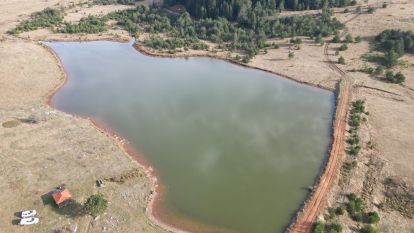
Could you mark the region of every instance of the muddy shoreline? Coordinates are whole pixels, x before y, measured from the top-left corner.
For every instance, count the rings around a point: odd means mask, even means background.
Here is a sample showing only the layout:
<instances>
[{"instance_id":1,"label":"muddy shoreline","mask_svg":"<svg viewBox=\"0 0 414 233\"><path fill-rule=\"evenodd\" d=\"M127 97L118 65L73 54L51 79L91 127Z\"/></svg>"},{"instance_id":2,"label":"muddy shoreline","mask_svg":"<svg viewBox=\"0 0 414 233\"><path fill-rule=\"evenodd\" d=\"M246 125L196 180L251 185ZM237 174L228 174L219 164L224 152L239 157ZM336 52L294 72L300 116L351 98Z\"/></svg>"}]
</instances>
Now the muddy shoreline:
<instances>
[{"instance_id":1,"label":"muddy shoreline","mask_svg":"<svg viewBox=\"0 0 414 233\"><path fill-rule=\"evenodd\" d=\"M109 137L116 142L119 148L134 162L142 169L150 182L151 188L146 214L149 220L160 227L169 232L176 233L187 233L192 232L181 229L169 223L157 213L157 204L159 204L162 193L162 185L159 181L159 177L149 163L145 160L145 156L130 144L127 139L123 137L117 132L96 119L89 117L84 117L76 114L66 113L72 116L87 119L95 129ZM246 68L255 69L285 78L299 84L319 88L325 90L335 92L335 104L333 114L337 111L338 93L338 88L335 89L329 88L309 82L304 82L282 74L246 64L235 61L221 56L217 56L210 54L195 54L189 56L185 54L164 54L154 53L146 49L135 41L132 45L134 49L143 54L148 56L168 58L206 57L225 61ZM332 147L330 142L330 146L327 150L328 156L321 166L321 170L313 185L313 189L306 197L287 225L285 232L290 232L291 228L297 221L298 217L302 214L320 182L321 178L325 172L327 164L329 160L329 153ZM53 105L52 101L53 95L59 91L68 81L68 75L65 69L62 61L56 52L42 42L37 42L44 48L54 57L62 74L63 79L46 97L46 104L53 109L58 110ZM75 40L77 39L61 40L57 39L45 40L48 42L79 42L102 41L107 41L121 43L129 43L130 41L119 39L95 39ZM331 142L333 141L334 124L335 120L333 118L332 125ZM198 224L196 222L193 227Z\"/></svg>"}]
</instances>

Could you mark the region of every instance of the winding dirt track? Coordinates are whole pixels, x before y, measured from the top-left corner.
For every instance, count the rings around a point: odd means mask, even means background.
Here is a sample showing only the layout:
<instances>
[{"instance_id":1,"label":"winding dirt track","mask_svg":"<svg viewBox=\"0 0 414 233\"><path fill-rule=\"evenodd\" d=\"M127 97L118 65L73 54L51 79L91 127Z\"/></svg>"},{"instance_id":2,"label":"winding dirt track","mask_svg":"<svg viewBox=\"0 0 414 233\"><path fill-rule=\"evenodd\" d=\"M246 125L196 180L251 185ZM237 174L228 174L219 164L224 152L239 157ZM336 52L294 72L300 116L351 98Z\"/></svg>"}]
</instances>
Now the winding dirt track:
<instances>
[{"instance_id":1,"label":"winding dirt track","mask_svg":"<svg viewBox=\"0 0 414 233\"><path fill-rule=\"evenodd\" d=\"M310 233L312 230L314 222L323 209L326 196L327 193L334 182L341 166L341 159L344 149L345 134L350 91L350 83L345 72L341 69L331 60L328 52L329 50L329 43L327 42L324 49L324 54L329 68L341 75L341 81L338 95L336 111L334 121L332 147L329 156L329 158L324 171L320 178L318 186L312 195L303 211L302 215L298 217L298 218L288 232L293 233ZM361 14L357 14L344 22L347 23L357 18ZM346 27L340 35L342 38L349 31Z\"/></svg>"}]
</instances>

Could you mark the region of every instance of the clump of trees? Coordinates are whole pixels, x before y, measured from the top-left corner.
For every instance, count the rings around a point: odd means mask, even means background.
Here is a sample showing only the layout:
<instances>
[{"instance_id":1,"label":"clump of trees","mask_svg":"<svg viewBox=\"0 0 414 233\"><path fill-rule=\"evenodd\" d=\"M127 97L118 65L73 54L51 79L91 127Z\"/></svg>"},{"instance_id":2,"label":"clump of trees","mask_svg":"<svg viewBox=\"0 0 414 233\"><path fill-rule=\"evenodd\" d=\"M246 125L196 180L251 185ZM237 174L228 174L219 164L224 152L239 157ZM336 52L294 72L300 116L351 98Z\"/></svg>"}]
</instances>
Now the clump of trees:
<instances>
[{"instance_id":1,"label":"clump of trees","mask_svg":"<svg viewBox=\"0 0 414 233\"><path fill-rule=\"evenodd\" d=\"M325 223L321 221L318 221L314 224L313 231L311 232L316 233L338 233L342 232L342 225L338 224L340 223L333 222L335 223L325 224Z\"/></svg>"},{"instance_id":2,"label":"clump of trees","mask_svg":"<svg viewBox=\"0 0 414 233\"><path fill-rule=\"evenodd\" d=\"M358 132L361 120L361 114L365 113L365 101L361 100L357 100L352 103L352 109L351 109L349 118L348 123L351 128L350 129L350 135L347 141L350 145L349 149L349 153L354 156L358 155L361 148L359 134Z\"/></svg>"},{"instance_id":3,"label":"clump of trees","mask_svg":"<svg viewBox=\"0 0 414 233\"><path fill-rule=\"evenodd\" d=\"M83 18L78 22L80 23L73 23L65 22L64 26L60 29L58 29L59 32L64 33L99 33L107 30L107 19L108 18L104 17L99 18L95 16L90 15L88 16Z\"/></svg>"},{"instance_id":4,"label":"clump of trees","mask_svg":"<svg viewBox=\"0 0 414 233\"><path fill-rule=\"evenodd\" d=\"M375 37L375 41L377 46L377 49L382 51L385 53L384 60L386 67L392 67L398 63L398 59L406 53L414 53L414 33L411 31L403 31L399 30L389 29L390 30L385 30Z\"/></svg>"},{"instance_id":5,"label":"clump of trees","mask_svg":"<svg viewBox=\"0 0 414 233\"><path fill-rule=\"evenodd\" d=\"M191 48L197 50L206 50L209 48L206 44L199 41L195 39L188 39L172 38L162 39L161 37L157 36L153 36L143 42L145 43L144 44L150 47L157 49L166 49L171 51L169 52L171 52L178 48Z\"/></svg>"},{"instance_id":6,"label":"clump of trees","mask_svg":"<svg viewBox=\"0 0 414 233\"><path fill-rule=\"evenodd\" d=\"M387 71L385 75L385 80L392 83L398 83L396 84L403 83L405 80L405 76L400 72L399 72L395 74L391 71Z\"/></svg>"},{"instance_id":7,"label":"clump of trees","mask_svg":"<svg viewBox=\"0 0 414 233\"><path fill-rule=\"evenodd\" d=\"M377 212L374 211L370 212L366 212L364 211L365 205L364 201L359 197L352 193L348 195L348 197L347 210L351 217L354 221L361 222L369 224L377 223L380 221L380 217Z\"/></svg>"},{"instance_id":8,"label":"clump of trees","mask_svg":"<svg viewBox=\"0 0 414 233\"><path fill-rule=\"evenodd\" d=\"M17 34L22 32L27 31L35 30L41 28L45 28L53 26L58 25L63 21L63 15L61 11L56 9L49 8L45 8L45 9L39 12L36 12L31 15L30 18L21 22L13 29L8 32L11 34Z\"/></svg>"},{"instance_id":9,"label":"clump of trees","mask_svg":"<svg viewBox=\"0 0 414 233\"><path fill-rule=\"evenodd\" d=\"M102 193L96 193L98 194L91 195L87 200L84 206L85 211L91 215L95 217L101 214L107 209L108 205L108 201L107 201Z\"/></svg>"},{"instance_id":10,"label":"clump of trees","mask_svg":"<svg viewBox=\"0 0 414 233\"><path fill-rule=\"evenodd\" d=\"M345 60L343 56L340 56L338 59L338 63L344 65L345 64Z\"/></svg>"},{"instance_id":11,"label":"clump of trees","mask_svg":"<svg viewBox=\"0 0 414 233\"><path fill-rule=\"evenodd\" d=\"M94 4L108 5L113 4L132 5L134 5L138 2L142 2L144 0L94 0Z\"/></svg>"}]
</instances>

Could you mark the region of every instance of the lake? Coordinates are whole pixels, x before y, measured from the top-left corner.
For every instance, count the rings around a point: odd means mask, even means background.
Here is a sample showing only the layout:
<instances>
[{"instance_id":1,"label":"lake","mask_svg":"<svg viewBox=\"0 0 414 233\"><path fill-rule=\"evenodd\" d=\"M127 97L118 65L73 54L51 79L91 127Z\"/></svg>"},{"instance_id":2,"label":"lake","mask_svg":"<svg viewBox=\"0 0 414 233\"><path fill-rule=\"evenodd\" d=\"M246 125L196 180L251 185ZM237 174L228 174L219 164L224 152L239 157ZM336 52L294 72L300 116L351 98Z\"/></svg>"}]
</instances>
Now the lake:
<instances>
[{"instance_id":1,"label":"lake","mask_svg":"<svg viewBox=\"0 0 414 233\"><path fill-rule=\"evenodd\" d=\"M163 187L163 192L156 205L157 217L174 226L198 232L274 233L283 231L308 194L307 188L314 184L326 159L331 140L331 130L335 99L332 92L294 82L263 71L245 68L224 61L208 58L163 58L146 56L136 51L130 43L97 41L93 42L51 42L45 44L53 49L61 59L68 75L68 81L52 98L52 106L62 111L82 116L95 118L119 133L144 155L145 161L153 167Z\"/></svg>"}]
</instances>

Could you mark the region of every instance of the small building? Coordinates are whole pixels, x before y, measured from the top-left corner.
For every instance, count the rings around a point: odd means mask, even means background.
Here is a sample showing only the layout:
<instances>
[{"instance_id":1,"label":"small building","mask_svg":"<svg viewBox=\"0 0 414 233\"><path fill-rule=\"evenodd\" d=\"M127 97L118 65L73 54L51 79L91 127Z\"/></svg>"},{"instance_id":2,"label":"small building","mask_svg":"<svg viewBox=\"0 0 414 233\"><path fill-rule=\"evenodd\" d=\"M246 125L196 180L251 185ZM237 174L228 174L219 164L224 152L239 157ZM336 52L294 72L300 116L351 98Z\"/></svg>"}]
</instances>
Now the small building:
<instances>
[{"instance_id":1,"label":"small building","mask_svg":"<svg viewBox=\"0 0 414 233\"><path fill-rule=\"evenodd\" d=\"M67 188L64 188L60 189L55 189L57 190L53 191L52 196L56 204L59 208L63 207L70 203L71 199L71 196Z\"/></svg>"}]
</instances>

